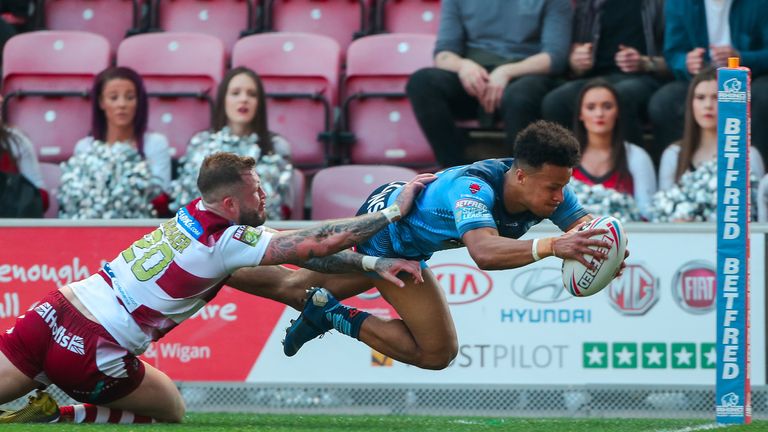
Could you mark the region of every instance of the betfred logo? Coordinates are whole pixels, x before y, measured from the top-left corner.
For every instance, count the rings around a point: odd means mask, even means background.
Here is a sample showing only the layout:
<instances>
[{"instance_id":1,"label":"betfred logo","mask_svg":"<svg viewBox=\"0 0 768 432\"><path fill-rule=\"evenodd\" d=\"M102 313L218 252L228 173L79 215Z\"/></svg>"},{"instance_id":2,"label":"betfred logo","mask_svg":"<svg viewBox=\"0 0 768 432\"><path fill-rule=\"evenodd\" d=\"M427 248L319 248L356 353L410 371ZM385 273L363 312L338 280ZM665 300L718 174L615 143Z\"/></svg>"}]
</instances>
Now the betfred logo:
<instances>
[{"instance_id":1,"label":"betfred logo","mask_svg":"<svg viewBox=\"0 0 768 432\"><path fill-rule=\"evenodd\" d=\"M612 307L624 315L642 315L649 311L658 300L659 296L659 283L657 278L643 266L638 264L628 264L622 276L612 281L608 288L610 302Z\"/></svg>"},{"instance_id":2,"label":"betfred logo","mask_svg":"<svg viewBox=\"0 0 768 432\"><path fill-rule=\"evenodd\" d=\"M716 302L716 277L714 265L707 261L699 260L686 263L674 274L672 288L673 296L680 307L686 311L695 314L702 314L707 313L714 309Z\"/></svg>"},{"instance_id":3,"label":"betfred logo","mask_svg":"<svg viewBox=\"0 0 768 432\"><path fill-rule=\"evenodd\" d=\"M430 267L434 273L446 296L449 304L454 305L465 304L475 302L488 295L492 289L492 279L484 272L475 267L462 264L441 264Z\"/></svg>"}]
</instances>

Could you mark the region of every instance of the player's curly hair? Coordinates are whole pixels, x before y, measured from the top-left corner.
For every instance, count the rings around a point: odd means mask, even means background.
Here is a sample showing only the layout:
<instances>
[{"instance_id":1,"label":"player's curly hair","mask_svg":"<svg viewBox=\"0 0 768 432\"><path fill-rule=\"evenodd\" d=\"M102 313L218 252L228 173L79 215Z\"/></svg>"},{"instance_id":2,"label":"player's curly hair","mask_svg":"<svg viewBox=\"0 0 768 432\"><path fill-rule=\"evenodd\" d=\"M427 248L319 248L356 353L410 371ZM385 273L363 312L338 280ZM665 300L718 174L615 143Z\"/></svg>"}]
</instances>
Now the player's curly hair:
<instances>
[{"instance_id":1,"label":"player's curly hair","mask_svg":"<svg viewBox=\"0 0 768 432\"><path fill-rule=\"evenodd\" d=\"M218 152L206 157L203 161L197 179L197 185L205 201L212 201L217 199L221 192L243 184L242 176L244 171L249 171L254 169L256 162L254 158L247 156L242 156L226 152Z\"/></svg>"},{"instance_id":2,"label":"player's curly hair","mask_svg":"<svg viewBox=\"0 0 768 432\"><path fill-rule=\"evenodd\" d=\"M531 124L517 134L513 155L516 162L537 169L546 163L557 166L571 168L577 166L580 160L580 145L571 131L555 123L541 120Z\"/></svg>"}]
</instances>

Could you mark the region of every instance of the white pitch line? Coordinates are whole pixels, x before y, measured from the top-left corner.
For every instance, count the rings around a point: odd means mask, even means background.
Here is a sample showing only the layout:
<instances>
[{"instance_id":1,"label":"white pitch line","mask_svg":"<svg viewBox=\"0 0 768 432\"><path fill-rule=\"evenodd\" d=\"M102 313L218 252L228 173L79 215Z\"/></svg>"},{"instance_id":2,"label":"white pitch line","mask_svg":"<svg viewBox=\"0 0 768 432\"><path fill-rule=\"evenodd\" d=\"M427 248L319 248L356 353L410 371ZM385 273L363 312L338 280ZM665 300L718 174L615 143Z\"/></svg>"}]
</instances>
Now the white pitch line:
<instances>
[{"instance_id":1,"label":"white pitch line","mask_svg":"<svg viewBox=\"0 0 768 432\"><path fill-rule=\"evenodd\" d=\"M727 425L719 424L706 424L702 425L696 426L691 426L678 429L670 429L658 430L654 432L694 432L699 431L716 429L728 426Z\"/></svg>"}]
</instances>

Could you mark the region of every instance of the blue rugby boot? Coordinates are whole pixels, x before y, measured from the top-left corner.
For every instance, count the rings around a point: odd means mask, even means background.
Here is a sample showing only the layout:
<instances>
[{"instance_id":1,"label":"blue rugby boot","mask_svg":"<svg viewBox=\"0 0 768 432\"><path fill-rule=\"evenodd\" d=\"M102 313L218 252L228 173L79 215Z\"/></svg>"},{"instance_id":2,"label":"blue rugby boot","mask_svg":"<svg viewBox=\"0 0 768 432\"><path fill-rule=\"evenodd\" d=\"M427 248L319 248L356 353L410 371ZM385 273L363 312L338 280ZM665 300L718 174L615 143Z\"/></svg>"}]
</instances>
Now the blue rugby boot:
<instances>
[{"instance_id":1,"label":"blue rugby boot","mask_svg":"<svg viewBox=\"0 0 768 432\"><path fill-rule=\"evenodd\" d=\"M285 355L289 357L295 355L304 344L313 339L319 337L332 328L331 323L323 319L323 309L329 302L333 305L339 303L328 291L323 288L312 288L308 293L307 299L303 310L297 319L291 320L291 324L286 330L286 335L283 341Z\"/></svg>"},{"instance_id":2,"label":"blue rugby boot","mask_svg":"<svg viewBox=\"0 0 768 432\"><path fill-rule=\"evenodd\" d=\"M283 342L284 346L284 353L288 356L293 356L307 342L317 337L321 337L324 333L333 328L342 333L357 339L363 322L371 314L342 304L329 292L323 288L312 288L308 294L308 298L302 313L291 325L286 331L286 336Z\"/></svg>"}]
</instances>

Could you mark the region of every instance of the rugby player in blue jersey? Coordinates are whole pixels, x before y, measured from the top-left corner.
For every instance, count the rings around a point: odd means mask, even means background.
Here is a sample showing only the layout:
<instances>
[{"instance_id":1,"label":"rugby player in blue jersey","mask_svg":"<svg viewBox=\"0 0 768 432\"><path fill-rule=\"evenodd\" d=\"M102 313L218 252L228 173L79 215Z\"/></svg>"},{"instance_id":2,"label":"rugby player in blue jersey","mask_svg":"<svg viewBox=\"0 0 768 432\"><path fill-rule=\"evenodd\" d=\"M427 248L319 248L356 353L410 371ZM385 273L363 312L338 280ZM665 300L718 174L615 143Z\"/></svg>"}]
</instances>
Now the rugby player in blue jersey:
<instances>
[{"instance_id":1,"label":"rugby player in blue jersey","mask_svg":"<svg viewBox=\"0 0 768 432\"><path fill-rule=\"evenodd\" d=\"M538 121L520 132L517 138L513 158L486 160L441 171L417 199L410 214L358 246L358 252L374 257L395 257L426 261L435 251L465 246L478 267L485 270L518 268L548 256L575 259L590 267L584 254L603 260L606 256L588 246L609 247L609 243L591 237L607 232L599 229L579 231L577 227L593 218L582 208L568 185L573 168L580 160L579 144L569 131L553 123ZM428 369L444 369L455 358L458 347L457 335L445 297L434 274L426 267L423 273L424 283L408 282L401 288L390 282L362 275L335 276L300 270L289 277L298 285L323 287L310 290L301 314L287 330L284 346L285 355L293 356L303 344L333 328L365 343L377 351L399 361ZM363 292L374 285L399 314L400 319L385 320L342 304L338 300ZM402 183L390 183L375 190L358 213L379 211L397 198ZM517 240L542 219L549 219L564 231L563 235L535 240ZM236 275L228 283L233 286L247 284ZM280 294L261 292L266 296L288 303Z\"/></svg>"}]
</instances>

